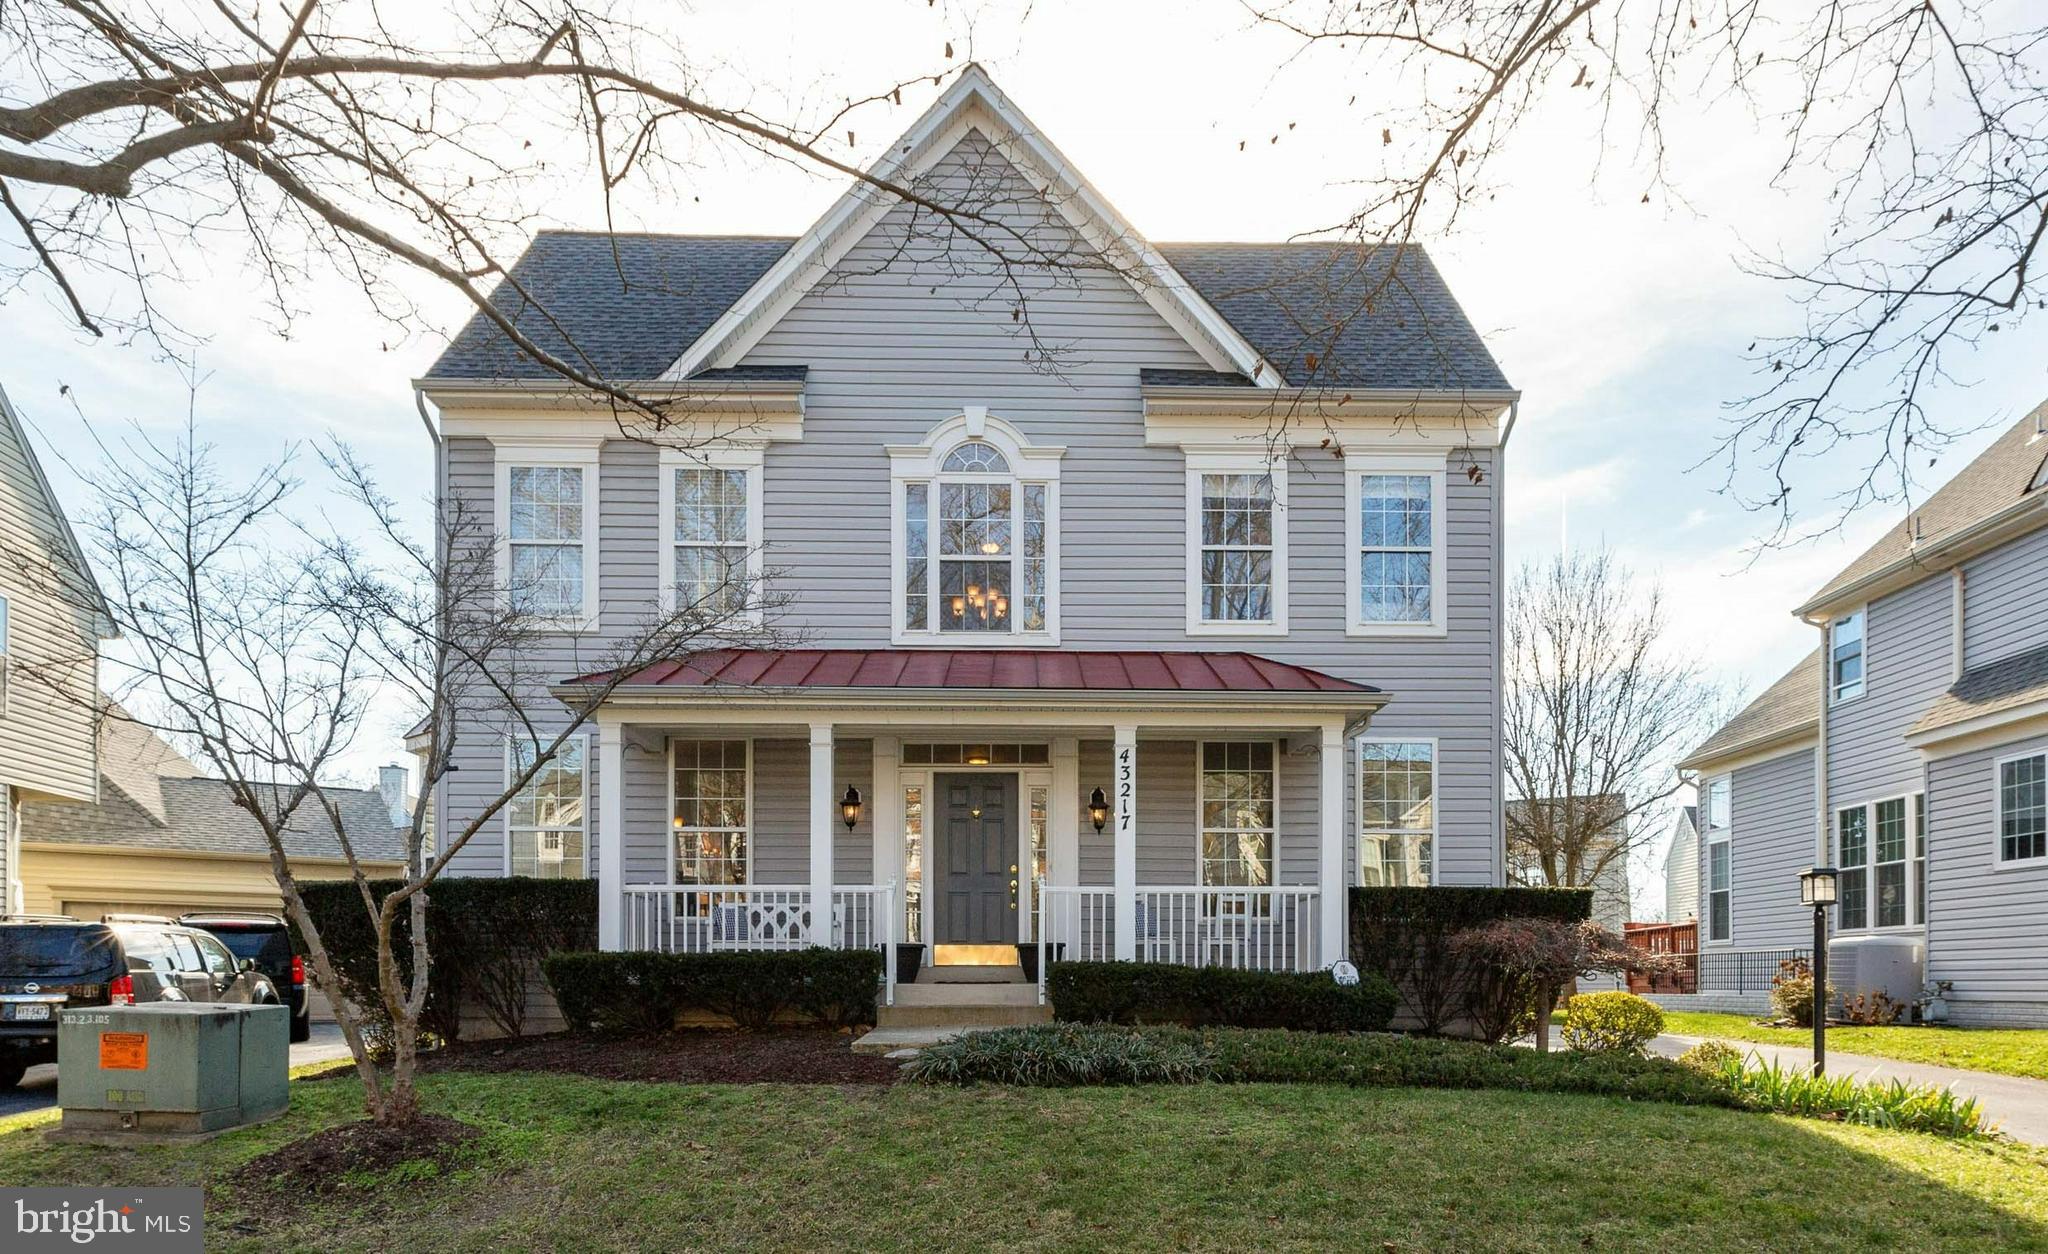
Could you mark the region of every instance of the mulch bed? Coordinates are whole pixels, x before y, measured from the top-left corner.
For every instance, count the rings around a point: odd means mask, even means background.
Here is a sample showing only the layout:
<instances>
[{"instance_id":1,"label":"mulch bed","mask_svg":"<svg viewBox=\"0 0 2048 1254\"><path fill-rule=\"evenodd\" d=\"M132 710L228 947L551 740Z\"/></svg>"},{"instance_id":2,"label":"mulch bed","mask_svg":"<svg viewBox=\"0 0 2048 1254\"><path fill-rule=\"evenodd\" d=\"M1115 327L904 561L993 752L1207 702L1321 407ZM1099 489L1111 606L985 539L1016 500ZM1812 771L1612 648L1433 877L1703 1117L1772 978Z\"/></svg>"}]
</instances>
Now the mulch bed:
<instances>
[{"instance_id":1,"label":"mulch bed","mask_svg":"<svg viewBox=\"0 0 2048 1254\"><path fill-rule=\"evenodd\" d=\"M536 1071L573 1073L601 1079L693 1084L795 1083L799 1084L888 1085L899 1079L900 1063L885 1058L853 1054L849 1034L820 1029L789 1029L755 1033L713 1029L687 1029L661 1035L622 1037L553 1035L522 1039L462 1043L420 1057L421 1071L519 1072Z\"/></svg>"},{"instance_id":2,"label":"mulch bed","mask_svg":"<svg viewBox=\"0 0 2048 1254\"><path fill-rule=\"evenodd\" d=\"M467 1143L480 1135L478 1128L448 1117L424 1113L409 1124L389 1128L366 1120L332 1127L264 1153L244 1164L235 1172L236 1181L248 1187L286 1194L338 1192L350 1186L349 1173L380 1173L405 1163L426 1162L445 1169Z\"/></svg>"}]
</instances>

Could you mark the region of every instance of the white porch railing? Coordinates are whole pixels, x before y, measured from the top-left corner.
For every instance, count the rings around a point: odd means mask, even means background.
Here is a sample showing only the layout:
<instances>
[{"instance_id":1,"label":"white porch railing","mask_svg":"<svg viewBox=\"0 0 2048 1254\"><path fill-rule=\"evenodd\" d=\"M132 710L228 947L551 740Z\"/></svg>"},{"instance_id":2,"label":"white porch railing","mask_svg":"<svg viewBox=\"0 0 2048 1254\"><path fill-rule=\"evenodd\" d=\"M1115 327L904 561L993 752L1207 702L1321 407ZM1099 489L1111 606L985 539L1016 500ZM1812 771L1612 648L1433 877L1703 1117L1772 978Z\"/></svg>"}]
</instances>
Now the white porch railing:
<instances>
[{"instance_id":1,"label":"white porch railing","mask_svg":"<svg viewBox=\"0 0 2048 1254\"><path fill-rule=\"evenodd\" d=\"M1315 886L1225 888L1192 886L1142 887L1136 888L1133 924L1136 960L1196 966L1218 966L1267 971L1310 971L1320 968L1319 939L1320 892ZM1115 888L1055 886L1040 884L1038 931L1038 985L1042 1003L1049 960L1108 961L1116 956Z\"/></svg>"},{"instance_id":2,"label":"white porch railing","mask_svg":"<svg viewBox=\"0 0 2048 1254\"><path fill-rule=\"evenodd\" d=\"M686 953L759 950L797 950L815 945L843 949L879 949L883 959L884 1004L893 1005L896 977L896 893L894 885L837 885L830 890L831 914L829 934L815 934L812 924L812 897L809 885L730 885L637 884L624 886L624 948L628 950Z\"/></svg>"}]
</instances>

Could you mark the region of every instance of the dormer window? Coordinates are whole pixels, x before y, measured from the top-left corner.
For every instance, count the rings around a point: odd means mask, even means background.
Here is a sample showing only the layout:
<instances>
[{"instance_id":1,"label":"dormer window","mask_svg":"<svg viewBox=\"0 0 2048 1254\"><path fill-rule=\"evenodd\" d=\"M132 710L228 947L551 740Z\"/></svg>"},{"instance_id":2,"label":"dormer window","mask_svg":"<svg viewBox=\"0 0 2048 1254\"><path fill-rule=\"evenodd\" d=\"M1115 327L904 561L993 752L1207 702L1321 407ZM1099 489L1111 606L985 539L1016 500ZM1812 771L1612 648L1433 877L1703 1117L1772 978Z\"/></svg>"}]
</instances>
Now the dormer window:
<instances>
[{"instance_id":1,"label":"dormer window","mask_svg":"<svg viewBox=\"0 0 2048 1254\"><path fill-rule=\"evenodd\" d=\"M1060 448L1031 447L1014 427L975 409L935 427L922 446L890 448L895 492L894 635L897 643L977 640L1006 643L1057 643L1057 485Z\"/></svg>"}]
</instances>

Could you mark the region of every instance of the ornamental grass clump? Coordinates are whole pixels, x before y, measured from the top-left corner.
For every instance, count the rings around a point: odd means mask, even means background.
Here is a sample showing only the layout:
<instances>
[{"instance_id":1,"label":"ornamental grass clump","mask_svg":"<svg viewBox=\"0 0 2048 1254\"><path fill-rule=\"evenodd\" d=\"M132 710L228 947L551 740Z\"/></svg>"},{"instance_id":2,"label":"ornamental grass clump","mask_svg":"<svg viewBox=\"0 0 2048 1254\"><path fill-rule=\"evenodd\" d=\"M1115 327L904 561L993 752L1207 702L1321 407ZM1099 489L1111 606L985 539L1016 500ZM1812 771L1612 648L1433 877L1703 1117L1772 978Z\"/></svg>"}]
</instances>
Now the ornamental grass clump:
<instances>
[{"instance_id":1,"label":"ornamental grass clump","mask_svg":"<svg viewBox=\"0 0 2048 1254\"><path fill-rule=\"evenodd\" d=\"M1814 1075L1802 1069L1781 1067L1775 1061L1749 1067L1739 1059L1725 1063L1717 1078L1748 1105L1769 1112L1854 1123L1891 1130L1924 1132L1951 1138L1972 1138L1985 1133L1982 1106L1973 1098L1964 1097L1947 1088L1911 1084L1902 1080L1862 1081L1850 1075Z\"/></svg>"},{"instance_id":2,"label":"ornamental grass clump","mask_svg":"<svg viewBox=\"0 0 2048 1254\"><path fill-rule=\"evenodd\" d=\"M905 1067L905 1078L920 1083L964 1085L986 1083L1038 1087L1062 1087L1153 1084L1193 1084L1213 1077L1211 1060L1183 1033L1174 1031L1139 1031L1073 1024L1045 1024L967 1033L925 1049Z\"/></svg>"}]
</instances>

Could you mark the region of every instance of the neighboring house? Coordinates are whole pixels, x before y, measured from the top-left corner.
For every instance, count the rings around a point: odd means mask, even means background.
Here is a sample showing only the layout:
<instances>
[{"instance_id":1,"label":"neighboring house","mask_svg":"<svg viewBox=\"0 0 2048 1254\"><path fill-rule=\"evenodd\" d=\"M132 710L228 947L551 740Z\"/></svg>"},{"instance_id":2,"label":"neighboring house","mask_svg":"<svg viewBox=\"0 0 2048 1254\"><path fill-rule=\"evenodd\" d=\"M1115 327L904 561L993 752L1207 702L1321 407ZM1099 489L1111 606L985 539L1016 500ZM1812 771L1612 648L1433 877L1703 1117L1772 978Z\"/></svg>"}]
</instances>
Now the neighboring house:
<instances>
[{"instance_id":1,"label":"neighboring house","mask_svg":"<svg viewBox=\"0 0 2048 1254\"><path fill-rule=\"evenodd\" d=\"M703 594L726 564L764 577L805 648L712 651L634 674L557 766L460 851L458 874L596 876L605 948L931 942L942 959L1000 961L1035 932L1034 883L1043 876L1048 937L1085 956L1317 967L1343 954L1348 884L1501 882L1500 664L1502 455L1518 399L1422 250L1361 254L1330 244L1151 244L1141 239L976 67L968 67L876 167L879 177L994 191L987 213L1050 250L1115 262L1017 279L1030 298L1021 309L991 260L945 220L858 185L801 239L542 233L493 299L547 345L565 344L511 289L535 292L592 370L670 395L723 431L680 451L622 437L619 424L476 318L417 385L439 409L440 477L452 499L507 523L506 564L559 575L546 589L565 627L544 652L561 694L652 607ZM497 709L462 710L454 765L431 802L451 831L497 795L528 746ZM565 717L548 686L523 701L541 729Z\"/></svg>"},{"instance_id":2,"label":"neighboring house","mask_svg":"<svg viewBox=\"0 0 2048 1254\"><path fill-rule=\"evenodd\" d=\"M98 757L93 728L97 696L99 642L112 634L112 625L84 555L42 471L17 413L0 391L0 914L24 910L19 821L23 804L44 801L91 802L97 794Z\"/></svg>"},{"instance_id":3,"label":"neighboring house","mask_svg":"<svg viewBox=\"0 0 2048 1254\"><path fill-rule=\"evenodd\" d=\"M1799 902L1798 872L1818 862L1841 868L1830 976L1845 991L1874 988L1910 995L1922 977L1953 983L1948 1000L1959 1023L2048 1025L2048 749L2048 403L2016 425L1794 612L1823 631L1823 644L1681 764L1701 777L1702 988L1714 959L1762 970L1779 952L1810 949L1811 915Z\"/></svg>"},{"instance_id":4,"label":"neighboring house","mask_svg":"<svg viewBox=\"0 0 2048 1254\"><path fill-rule=\"evenodd\" d=\"M101 722L98 801L31 800L21 808L22 877L28 912L67 914L92 920L117 911L167 916L198 909L279 910L282 905L265 836L252 817L235 804L227 781L202 777L196 767L148 729L114 712ZM393 801L402 806L403 771L379 790L332 788L327 794L339 804L351 845L372 876L396 876L403 864L403 842ZM302 880L337 879L349 874L340 843L324 816L309 808L297 817L285 841L291 869Z\"/></svg>"},{"instance_id":5,"label":"neighboring house","mask_svg":"<svg viewBox=\"0 0 2048 1254\"><path fill-rule=\"evenodd\" d=\"M1699 806L1684 806L1679 809L1667 847L1663 871L1665 882L1665 901L1664 922L1677 923L1697 920L1699 910L1700 859L1699 836Z\"/></svg>"},{"instance_id":6,"label":"neighboring house","mask_svg":"<svg viewBox=\"0 0 2048 1254\"><path fill-rule=\"evenodd\" d=\"M1560 882L1555 886L1593 888L1593 920L1618 935L1631 919L1631 890L1627 863L1626 802L1614 794L1579 799L1578 805L1611 811L1613 816L1601 833L1590 839L1581 854L1581 867L1575 875L1560 866ZM1542 820L1530 802L1518 800L1507 803L1506 862L1509 883L1537 887L1552 886L1530 833ZM1555 799L1537 804L1554 808L1563 804ZM1604 856L1609 859L1603 867L1598 864Z\"/></svg>"}]
</instances>

